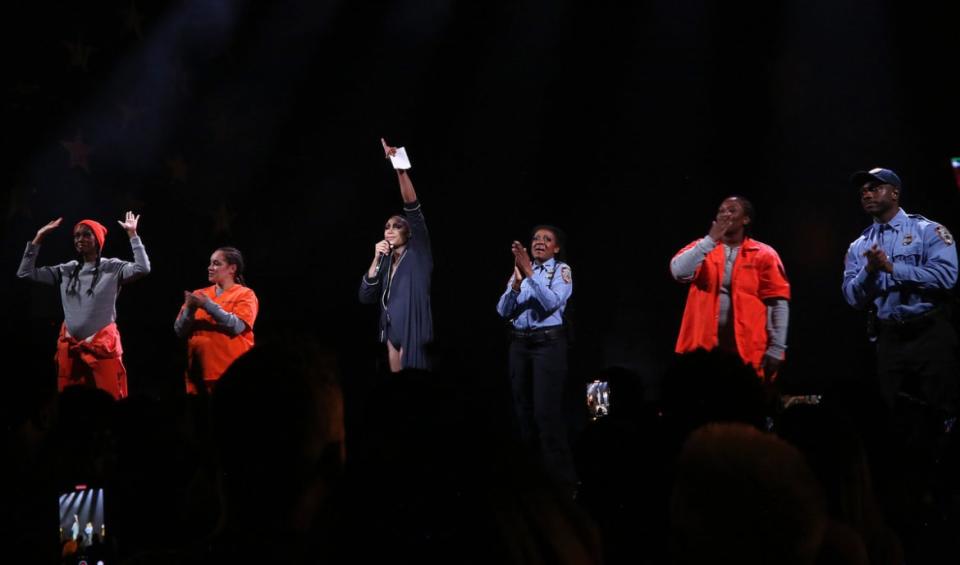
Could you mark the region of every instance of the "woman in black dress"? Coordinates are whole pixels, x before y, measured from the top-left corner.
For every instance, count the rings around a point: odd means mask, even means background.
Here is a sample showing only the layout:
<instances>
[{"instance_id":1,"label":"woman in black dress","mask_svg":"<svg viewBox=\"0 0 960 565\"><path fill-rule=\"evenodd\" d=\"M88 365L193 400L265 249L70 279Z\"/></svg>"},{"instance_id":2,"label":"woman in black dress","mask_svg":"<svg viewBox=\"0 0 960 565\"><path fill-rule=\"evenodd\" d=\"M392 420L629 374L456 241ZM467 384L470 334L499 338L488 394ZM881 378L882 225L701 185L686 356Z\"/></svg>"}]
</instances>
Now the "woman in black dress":
<instances>
[{"instance_id":1,"label":"woman in black dress","mask_svg":"<svg viewBox=\"0 0 960 565\"><path fill-rule=\"evenodd\" d=\"M386 344L390 370L395 373L407 368L426 369L431 368L425 347L433 340L433 331L430 292L433 263L429 235L417 196L407 170L396 169L404 205L404 214L391 216L384 227L384 239L376 244L374 258L360 285L359 298L361 303L374 304L379 300L381 310L379 340ZM383 144L388 158L396 153L396 148Z\"/></svg>"}]
</instances>

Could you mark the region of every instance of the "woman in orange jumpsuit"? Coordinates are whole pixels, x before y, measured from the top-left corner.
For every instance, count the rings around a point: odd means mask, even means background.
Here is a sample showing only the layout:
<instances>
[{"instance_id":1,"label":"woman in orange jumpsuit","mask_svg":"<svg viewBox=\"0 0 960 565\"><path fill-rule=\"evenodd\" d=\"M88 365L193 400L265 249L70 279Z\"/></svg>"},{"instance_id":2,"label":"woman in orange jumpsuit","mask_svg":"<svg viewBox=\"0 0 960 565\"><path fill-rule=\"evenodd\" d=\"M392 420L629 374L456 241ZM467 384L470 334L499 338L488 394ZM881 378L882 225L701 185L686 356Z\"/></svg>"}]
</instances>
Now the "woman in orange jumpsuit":
<instances>
[{"instance_id":1,"label":"woman in orange jumpsuit","mask_svg":"<svg viewBox=\"0 0 960 565\"><path fill-rule=\"evenodd\" d=\"M187 394L199 394L201 383L205 392L210 392L215 383L234 361L253 347L254 343L253 327L258 313L258 299L253 290L246 286L243 276L244 262L240 251L232 247L220 247L212 253L208 269L208 279L213 285L191 292L184 292L184 303L174 325L175 332L179 337L187 339L188 358L186 380Z\"/></svg>"}]
</instances>

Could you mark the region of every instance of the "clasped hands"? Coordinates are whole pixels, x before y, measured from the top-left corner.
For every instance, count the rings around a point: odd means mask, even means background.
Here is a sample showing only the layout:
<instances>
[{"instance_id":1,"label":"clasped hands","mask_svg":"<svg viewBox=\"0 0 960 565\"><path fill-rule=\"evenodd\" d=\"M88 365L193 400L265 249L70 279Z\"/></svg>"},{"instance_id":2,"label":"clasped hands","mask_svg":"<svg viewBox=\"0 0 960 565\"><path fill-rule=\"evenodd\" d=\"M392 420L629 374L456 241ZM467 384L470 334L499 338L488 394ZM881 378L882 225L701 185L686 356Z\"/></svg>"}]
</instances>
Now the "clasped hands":
<instances>
[{"instance_id":1,"label":"clasped hands","mask_svg":"<svg viewBox=\"0 0 960 565\"><path fill-rule=\"evenodd\" d=\"M889 273L893 273L893 266L883 249L882 249L877 245L875 244L863 254L867 259L866 269L868 273L874 273L878 271L883 271Z\"/></svg>"},{"instance_id":2,"label":"clasped hands","mask_svg":"<svg viewBox=\"0 0 960 565\"><path fill-rule=\"evenodd\" d=\"M514 241L511 246L511 250L514 257L514 276L512 282L513 289L519 292L520 284L524 278L528 278L533 276L533 264L528 252L519 241Z\"/></svg>"},{"instance_id":3,"label":"clasped hands","mask_svg":"<svg viewBox=\"0 0 960 565\"><path fill-rule=\"evenodd\" d=\"M192 292L184 291L184 304L188 309L195 310L203 307L205 303L209 301L209 299L203 292L199 291Z\"/></svg>"}]
</instances>

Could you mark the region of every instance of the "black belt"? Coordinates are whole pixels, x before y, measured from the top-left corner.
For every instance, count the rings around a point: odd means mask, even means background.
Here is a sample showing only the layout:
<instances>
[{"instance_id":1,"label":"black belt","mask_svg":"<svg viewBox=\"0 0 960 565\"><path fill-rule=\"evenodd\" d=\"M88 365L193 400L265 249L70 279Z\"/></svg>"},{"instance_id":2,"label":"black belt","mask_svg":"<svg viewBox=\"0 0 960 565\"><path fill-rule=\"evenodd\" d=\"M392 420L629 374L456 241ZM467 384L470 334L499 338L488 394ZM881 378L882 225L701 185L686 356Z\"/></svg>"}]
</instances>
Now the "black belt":
<instances>
[{"instance_id":1,"label":"black belt","mask_svg":"<svg viewBox=\"0 0 960 565\"><path fill-rule=\"evenodd\" d=\"M559 325L527 330L511 329L511 336L515 339L520 339L532 341L543 341L556 339L566 335L565 326Z\"/></svg>"},{"instance_id":2,"label":"black belt","mask_svg":"<svg viewBox=\"0 0 960 565\"><path fill-rule=\"evenodd\" d=\"M880 325L886 329L897 329L910 330L919 329L931 325L942 317L946 317L949 311L945 306L941 305L933 308L921 314L900 320L890 319L879 319Z\"/></svg>"}]
</instances>

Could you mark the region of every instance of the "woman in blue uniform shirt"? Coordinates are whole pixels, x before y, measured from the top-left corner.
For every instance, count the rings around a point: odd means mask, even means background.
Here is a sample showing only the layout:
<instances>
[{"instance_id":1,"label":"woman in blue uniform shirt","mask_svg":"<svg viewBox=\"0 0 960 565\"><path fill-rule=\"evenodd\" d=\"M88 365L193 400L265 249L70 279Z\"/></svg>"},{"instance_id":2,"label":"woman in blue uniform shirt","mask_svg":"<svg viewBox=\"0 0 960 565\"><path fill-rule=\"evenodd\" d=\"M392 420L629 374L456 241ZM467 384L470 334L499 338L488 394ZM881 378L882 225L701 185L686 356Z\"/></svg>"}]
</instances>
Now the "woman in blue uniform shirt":
<instances>
[{"instance_id":1,"label":"woman in blue uniform shirt","mask_svg":"<svg viewBox=\"0 0 960 565\"><path fill-rule=\"evenodd\" d=\"M390 216L384 228L384 238L376 244L374 257L360 284L359 299L362 304L373 304L379 302L381 310L379 340L386 343L390 372L398 372L406 368L431 369L426 348L433 338L433 330L430 294L433 263L429 234L413 184L407 171L399 168L397 174L404 205L404 215ZM397 149L383 144L387 157L395 154Z\"/></svg>"},{"instance_id":2,"label":"woman in blue uniform shirt","mask_svg":"<svg viewBox=\"0 0 960 565\"><path fill-rule=\"evenodd\" d=\"M570 488L574 488L576 477L562 409L567 369L567 340L563 314L573 290L571 268L556 257L561 251L562 232L555 227L542 225L534 228L531 246L532 257L519 241L513 241L514 273L498 303L497 310L501 317L510 320L512 338L509 350L509 367L514 407L522 440L537 446L547 468L559 482Z\"/></svg>"}]
</instances>

